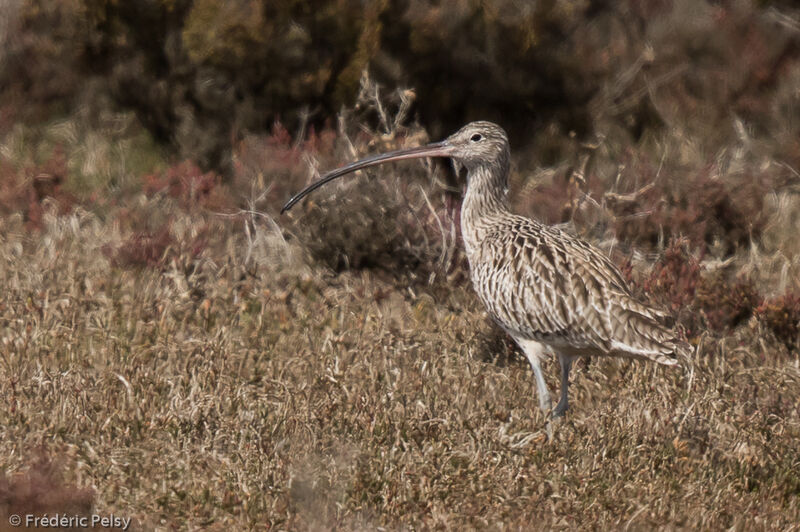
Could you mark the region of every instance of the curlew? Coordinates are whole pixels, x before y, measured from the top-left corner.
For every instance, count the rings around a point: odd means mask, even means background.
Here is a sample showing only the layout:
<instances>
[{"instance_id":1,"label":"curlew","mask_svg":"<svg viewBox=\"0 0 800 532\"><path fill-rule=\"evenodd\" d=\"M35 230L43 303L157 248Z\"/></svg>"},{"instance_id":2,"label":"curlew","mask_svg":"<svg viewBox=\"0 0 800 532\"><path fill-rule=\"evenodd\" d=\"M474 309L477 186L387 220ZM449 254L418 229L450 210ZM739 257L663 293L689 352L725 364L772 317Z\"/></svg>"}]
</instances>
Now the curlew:
<instances>
[{"instance_id":1,"label":"curlew","mask_svg":"<svg viewBox=\"0 0 800 532\"><path fill-rule=\"evenodd\" d=\"M510 160L509 142L504 129L490 122L472 122L442 141L418 147L371 156L329 172L290 199L280 212L285 212L311 192L340 176L378 164L413 158L438 157L451 158L457 173L465 167L467 183L461 213L461 228L473 286L492 318L514 339L526 356L534 373L540 408L546 416L562 417L568 408L568 390L570 365L579 356L618 356L642 359L665 365L676 365L679 357L689 357L689 348L667 324L666 313L634 297L621 273L606 255L594 246L559 229L513 213L508 209L507 190ZM554 410L540 364L548 352L555 353L560 363L561 373L560 399Z\"/></svg>"}]
</instances>

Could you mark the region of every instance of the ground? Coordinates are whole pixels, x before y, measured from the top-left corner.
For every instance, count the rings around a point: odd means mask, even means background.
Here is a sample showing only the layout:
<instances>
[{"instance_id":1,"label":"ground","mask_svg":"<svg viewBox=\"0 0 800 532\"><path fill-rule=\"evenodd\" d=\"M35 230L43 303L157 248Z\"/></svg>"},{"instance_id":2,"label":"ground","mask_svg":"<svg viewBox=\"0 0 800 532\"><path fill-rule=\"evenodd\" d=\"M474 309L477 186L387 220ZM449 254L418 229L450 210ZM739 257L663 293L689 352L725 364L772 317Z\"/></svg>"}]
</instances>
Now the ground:
<instances>
[{"instance_id":1,"label":"ground","mask_svg":"<svg viewBox=\"0 0 800 532\"><path fill-rule=\"evenodd\" d=\"M572 376L571 409L548 442L528 365L485 314L468 281L454 215L446 198L424 196L438 187L418 162L381 170L372 181L354 179L319 194L284 218L276 214L281 202L308 178L302 160L271 186L266 163L247 165L252 154L244 144L238 154L252 209L235 207L242 185L224 185L187 164L154 171L142 182L137 165L122 170L146 186L118 182L116 198L103 202L56 183L53 168L41 174L56 198L23 194L3 196L25 207L2 218L0 234L0 321L0 453L5 473L0 478L0 512L16 513L114 514L133 518L135 529L454 529L587 528L796 529L800 517L800 372L791 291L798 256L791 251L791 221L798 202L791 192L773 192L764 208L770 213L758 242L737 248L726 265L683 239L643 253L614 250L585 223L573 227L613 254L642 295L672 306L697 351L689 365L675 369L630 360L596 359L577 363ZM347 156L311 147L280 147L277 131L254 151L274 162L306 150L321 159ZM730 278L749 274L742 296L714 279L732 267ZM516 209L536 199L525 194L519 167L511 178ZM549 361L545 369L552 391L558 387L557 362ZM534 175L546 192L559 169ZM388 200L360 199L358 192L378 191ZM148 151L145 141L126 144L130 150Z\"/></svg>"}]
</instances>

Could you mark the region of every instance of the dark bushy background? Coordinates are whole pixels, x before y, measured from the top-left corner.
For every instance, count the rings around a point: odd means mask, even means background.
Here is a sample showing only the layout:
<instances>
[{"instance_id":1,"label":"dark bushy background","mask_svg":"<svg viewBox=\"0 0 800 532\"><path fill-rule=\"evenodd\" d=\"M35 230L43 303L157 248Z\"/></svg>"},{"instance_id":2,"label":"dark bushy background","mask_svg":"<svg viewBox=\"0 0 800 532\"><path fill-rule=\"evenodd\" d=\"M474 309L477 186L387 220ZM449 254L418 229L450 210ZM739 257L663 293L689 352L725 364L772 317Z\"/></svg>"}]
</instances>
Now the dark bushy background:
<instances>
[{"instance_id":1,"label":"dark bushy background","mask_svg":"<svg viewBox=\"0 0 800 532\"><path fill-rule=\"evenodd\" d=\"M703 128L714 143L734 134L731 117L740 117L753 132L786 139L779 147L798 157L797 124L784 132L786 103L781 100L799 56L800 31L785 14L794 8L769 2L698 2L682 0L483 2L473 0L373 2L347 0L308 3L289 0L144 0L133 2L102 0L13 0L5 6L4 58L0 66L0 126L19 119L44 119L82 104L132 109L154 138L182 158L194 159L202 168L230 173L231 145L246 132L266 131L278 119L293 133L309 123L320 125L332 119L342 106L352 106L365 68L386 88L409 87L418 93L414 112L433 136L442 136L474 118L496 120L508 129L517 145L539 143L538 155L546 165L562 156L561 144L566 137L592 138L604 119L634 140L675 120ZM652 104L657 93L660 109Z\"/></svg>"}]
</instances>

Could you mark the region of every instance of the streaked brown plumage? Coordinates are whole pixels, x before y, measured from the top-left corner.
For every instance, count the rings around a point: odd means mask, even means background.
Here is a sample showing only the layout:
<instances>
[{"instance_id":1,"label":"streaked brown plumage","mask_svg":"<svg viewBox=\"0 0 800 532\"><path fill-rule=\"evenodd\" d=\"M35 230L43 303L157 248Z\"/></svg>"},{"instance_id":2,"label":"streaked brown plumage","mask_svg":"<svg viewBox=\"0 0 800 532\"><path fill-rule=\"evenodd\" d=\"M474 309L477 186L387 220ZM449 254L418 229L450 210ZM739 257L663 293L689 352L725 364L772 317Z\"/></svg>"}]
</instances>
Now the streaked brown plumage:
<instances>
[{"instance_id":1,"label":"streaked brown plumage","mask_svg":"<svg viewBox=\"0 0 800 532\"><path fill-rule=\"evenodd\" d=\"M591 245L560 230L510 212L506 194L510 155L508 139L502 128L490 122L473 122L441 142L367 158L330 172L288 201L283 210L287 210L313 190L342 175L366 167L395 160L423 157L450 157L457 169L464 167L467 171L467 187L461 213L461 227L474 287L493 319L518 343L528 359L536 378L540 406L546 414L551 410L550 395L541 370L541 360L548 350L559 356L562 382L560 400L552 414L562 416L568 407L568 383L570 364L575 357L588 355L620 356L644 359L667 365L677 365L677 356L688 357L689 349L666 324L668 316L663 312L634 298L620 272L603 253Z\"/></svg>"}]
</instances>

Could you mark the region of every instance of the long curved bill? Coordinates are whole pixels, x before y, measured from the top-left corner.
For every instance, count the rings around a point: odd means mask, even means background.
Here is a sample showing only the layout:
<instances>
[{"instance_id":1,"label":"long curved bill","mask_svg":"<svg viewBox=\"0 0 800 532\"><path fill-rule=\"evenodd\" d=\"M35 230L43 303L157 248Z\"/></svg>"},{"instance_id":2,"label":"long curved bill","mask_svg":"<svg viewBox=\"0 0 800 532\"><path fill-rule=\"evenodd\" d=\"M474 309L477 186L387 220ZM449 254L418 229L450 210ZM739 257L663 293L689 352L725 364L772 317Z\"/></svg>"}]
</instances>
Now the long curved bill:
<instances>
[{"instance_id":1,"label":"long curved bill","mask_svg":"<svg viewBox=\"0 0 800 532\"><path fill-rule=\"evenodd\" d=\"M368 157L352 163L324 174L321 178L290 198L282 208L281 214L287 211L306 196L327 183L346 174L372 166L399 160L432 157L451 157L453 148L446 141L436 142L424 146L394 151Z\"/></svg>"}]
</instances>

